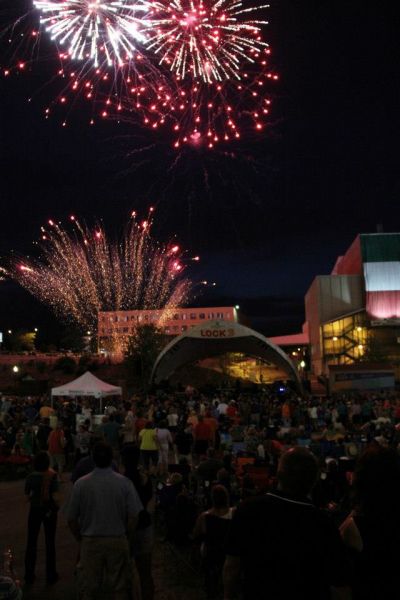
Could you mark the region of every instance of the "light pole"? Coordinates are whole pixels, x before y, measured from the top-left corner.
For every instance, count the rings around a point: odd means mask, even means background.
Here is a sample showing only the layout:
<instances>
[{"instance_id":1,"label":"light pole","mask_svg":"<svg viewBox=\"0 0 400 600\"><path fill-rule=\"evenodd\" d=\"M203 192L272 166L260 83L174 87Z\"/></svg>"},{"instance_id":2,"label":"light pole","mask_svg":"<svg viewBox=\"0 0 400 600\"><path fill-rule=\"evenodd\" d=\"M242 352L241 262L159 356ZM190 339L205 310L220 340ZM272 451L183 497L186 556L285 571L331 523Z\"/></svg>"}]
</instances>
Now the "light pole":
<instances>
[{"instance_id":1,"label":"light pole","mask_svg":"<svg viewBox=\"0 0 400 600\"><path fill-rule=\"evenodd\" d=\"M12 369L14 376L14 384L15 392L17 392L18 387L17 382L18 380L19 366L15 365L12 368Z\"/></svg>"}]
</instances>

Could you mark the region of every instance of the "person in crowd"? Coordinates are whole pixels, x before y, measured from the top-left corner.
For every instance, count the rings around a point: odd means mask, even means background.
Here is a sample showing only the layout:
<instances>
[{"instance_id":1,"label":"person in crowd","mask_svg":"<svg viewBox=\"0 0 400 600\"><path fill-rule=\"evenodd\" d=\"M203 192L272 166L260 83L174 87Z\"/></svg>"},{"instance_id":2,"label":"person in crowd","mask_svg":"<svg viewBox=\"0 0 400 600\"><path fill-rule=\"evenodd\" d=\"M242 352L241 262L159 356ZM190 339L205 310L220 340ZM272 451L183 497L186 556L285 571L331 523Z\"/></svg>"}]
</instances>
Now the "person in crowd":
<instances>
[{"instance_id":1,"label":"person in crowd","mask_svg":"<svg viewBox=\"0 0 400 600\"><path fill-rule=\"evenodd\" d=\"M61 482L62 480L62 474L66 463L65 452L66 444L66 440L63 429L63 425L61 421L58 421L57 424L56 429L52 430L49 436L48 441L48 452L50 457L51 463L52 468L57 468L58 477Z\"/></svg>"},{"instance_id":2,"label":"person in crowd","mask_svg":"<svg viewBox=\"0 0 400 600\"><path fill-rule=\"evenodd\" d=\"M87 457L89 454L90 445L91 441L91 435L88 429L87 425L83 424L79 426L78 431L75 438L75 458L74 463L75 465L83 458Z\"/></svg>"},{"instance_id":3,"label":"person in crowd","mask_svg":"<svg viewBox=\"0 0 400 600\"><path fill-rule=\"evenodd\" d=\"M145 428L140 431L139 436L141 458L146 469L149 470L151 466L156 469L158 462L158 447L157 434L151 421L146 423Z\"/></svg>"},{"instance_id":4,"label":"person in crowd","mask_svg":"<svg viewBox=\"0 0 400 600\"><path fill-rule=\"evenodd\" d=\"M331 591L342 600L351 600L349 567L345 559L344 547L338 531L327 515L315 508L311 502L310 495L317 478L318 468L316 459L307 448L290 448L281 458L278 471L278 491L246 501L238 509L233 519L227 545L227 556L224 568L224 599L229 600L238 597L241 580L244 600L260 598L267 594L275 600L327 600L332 598Z\"/></svg>"},{"instance_id":5,"label":"person in crowd","mask_svg":"<svg viewBox=\"0 0 400 600\"><path fill-rule=\"evenodd\" d=\"M48 584L54 584L58 579L56 568L56 554L55 539L57 522L58 502L57 494L58 488L57 475L50 467L49 455L42 450L35 456L33 465L34 469L25 482L25 494L30 506L28 521L28 533L25 557L25 581L28 585L34 583L37 552L37 542L42 523L44 528L46 547L46 578Z\"/></svg>"},{"instance_id":6,"label":"person in crowd","mask_svg":"<svg viewBox=\"0 0 400 600\"><path fill-rule=\"evenodd\" d=\"M142 429L144 429L146 424L148 420L140 410L138 411L137 412L137 416L135 426L136 424L136 433L137 437L138 437Z\"/></svg>"},{"instance_id":7,"label":"person in crowd","mask_svg":"<svg viewBox=\"0 0 400 600\"><path fill-rule=\"evenodd\" d=\"M82 600L93 600L98 597L100 586L104 584L110 591L114 600L125 600L132 589L132 572L128 537L133 535L139 514L144 508L131 481L111 469L113 450L109 444L100 441L93 449L93 458L96 466L93 472L79 479L74 485L66 513L69 526L75 538L80 544L80 555L78 571L78 587Z\"/></svg>"},{"instance_id":8,"label":"person in crowd","mask_svg":"<svg viewBox=\"0 0 400 600\"><path fill-rule=\"evenodd\" d=\"M223 399L219 402L218 403L216 409L219 416L219 417L224 416L227 414L228 409L228 405L224 399Z\"/></svg>"},{"instance_id":9,"label":"person in crowd","mask_svg":"<svg viewBox=\"0 0 400 600\"><path fill-rule=\"evenodd\" d=\"M177 410L175 406L172 406L169 410L167 417L168 427L169 431L174 434L177 430L179 421L179 415Z\"/></svg>"},{"instance_id":10,"label":"person in crowd","mask_svg":"<svg viewBox=\"0 0 400 600\"><path fill-rule=\"evenodd\" d=\"M31 424L27 424L25 427L25 430L22 442L22 448L25 455L32 457L38 452L39 446L36 435Z\"/></svg>"},{"instance_id":11,"label":"person in crowd","mask_svg":"<svg viewBox=\"0 0 400 600\"><path fill-rule=\"evenodd\" d=\"M55 410L50 406L49 402L45 402L41 407L39 411L40 418L42 419L49 418L55 414Z\"/></svg>"},{"instance_id":12,"label":"person in crowd","mask_svg":"<svg viewBox=\"0 0 400 600\"><path fill-rule=\"evenodd\" d=\"M50 426L50 422L48 418L44 418L40 420L36 436L39 447L39 450L44 451L48 451L48 439L50 434L52 430Z\"/></svg>"},{"instance_id":13,"label":"person in crowd","mask_svg":"<svg viewBox=\"0 0 400 600\"><path fill-rule=\"evenodd\" d=\"M224 467L223 463L220 459L215 457L215 450L212 448L208 448L207 453L205 459L201 461L197 469L197 477L203 481L213 482L217 479L217 475L218 471Z\"/></svg>"},{"instance_id":14,"label":"person in crowd","mask_svg":"<svg viewBox=\"0 0 400 600\"><path fill-rule=\"evenodd\" d=\"M88 455L80 459L78 463L74 467L71 474L71 482L74 483L79 479L84 476L92 472L95 468L95 463L93 457L93 450L96 444L103 441L102 436L94 436L90 439L90 447ZM117 463L113 459L111 467L115 472L119 472Z\"/></svg>"},{"instance_id":15,"label":"person in crowd","mask_svg":"<svg viewBox=\"0 0 400 600\"><path fill-rule=\"evenodd\" d=\"M191 463L193 443L194 439L193 440L192 429L190 425L186 425L186 428L179 428L175 436L175 445L177 457L179 462L182 458L186 459L189 464Z\"/></svg>"},{"instance_id":16,"label":"person in crowd","mask_svg":"<svg viewBox=\"0 0 400 600\"><path fill-rule=\"evenodd\" d=\"M199 415L197 424L194 428L194 455L200 456L205 455L208 448L213 438L213 434L212 430L208 424L204 423L203 416Z\"/></svg>"},{"instance_id":17,"label":"person in crowd","mask_svg":"<svg viewBox=\"0 0 400 600\"><path fill-rule=\"evenodd\" d=\"M152 575L152 553L154 542L154 534L153 515L155 508L155 498L152 483L150 477L139 469L140 452L137 447L132 444L124 447L121 454L122 463L125 470L124 475L131 480L138 494L143 506L143 511L139 513L138 521L133 538L131 542L131 554L134 560L139 576L140 584L141 600L153 600L154 596L154 583Z\"/></svg>"},{"instance_id":18,"label":"person in crowd","mask_svg":"<svg viewBox=\"0 0 400 600\"><path fill-rule=\"evenodd\" d=\"M187 419L187 424L191 426L192 430L194 430L198 423L199 422L198 415L194 409L191 409L189 415Z\"/></svg>"},{"instance_id":19,"label":"person in crowd","mask_svg":"<svg viewBox=\"0 0 400 600\"><path fill-rule=\"evenodd\" d=\"M169 451L172 446L173 442L171 434L167 427L167 422L162 420L156 430L157 443L159 451L159 474L162 475L166 473L168 468Z\"/></svg>"},{"instance_id":20,"label":"person in crowd","mask_svg":"<svg viewBox=\"0 0 400 600\"><path fill-rule=\"evenodd\" d=\"M103 417L103 421L100 427L101 432L105 441L111 446L114 452L114 456L118 457L119 453L120 433L121 428L120 424L115 421L115 415L111 413L111 415Z\"/></svg>"},{"instance_id":21,"label":"person in crowd","mask_svg":"<svg viewBox=\"0 0 400 600\"><path fill-rule=\"evenodd\" d=\"M133 414L131 410L129 410L126 415L122 427L121 426L122 445L134 443L136 440L136 436L135 419Z\"/></svg>"},{"instance_id":22,"label":"person in crowd","mask_svg":"<svg viewBox=\"0 0 400 600\"><path fill-rule=\"evenodd\" d=\"M354 508L341 526L341 535L350 553L354 567L354 577L352 582L353 600L387 600L395 598L399 595L398 587L397 560L400 543L400 518L399 514L400 498L400 457L396 451L374 444L361 455L356 466L353 483L354 487Z\"/></svg>"},{"instance_id":23,"label":"person in crowd","mask_svg":"<svg viewBox=\"0 0 400 600\"><path fill-rule=\"evenodd\" d=\"M221 485L216 485L212 488L211 495L211 499L212 505L210 509L200 514L197 520L193 535L195 540L200 540L201 544L201 553L203 560L207 598L217 598L220 591L222 580L222 571L225 559L227 538L235 508L231 508L229 504L229 496L225 487Z\"/></svg>"}]
</instances>

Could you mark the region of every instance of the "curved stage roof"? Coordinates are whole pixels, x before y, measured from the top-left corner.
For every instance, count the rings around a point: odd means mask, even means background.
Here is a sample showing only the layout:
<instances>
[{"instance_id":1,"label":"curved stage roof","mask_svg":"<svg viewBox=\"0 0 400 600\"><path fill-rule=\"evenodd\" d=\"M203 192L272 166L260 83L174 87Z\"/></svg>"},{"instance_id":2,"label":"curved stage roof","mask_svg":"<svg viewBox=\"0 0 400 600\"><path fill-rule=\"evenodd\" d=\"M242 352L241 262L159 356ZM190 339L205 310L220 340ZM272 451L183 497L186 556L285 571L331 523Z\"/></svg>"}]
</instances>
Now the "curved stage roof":
<instances>
[{"instance_id":1,"label":"curved stage roof","mask_svg":"<svg viewBox=\"0 0 400 600\"><path fill-rule=\"evenodd\" d=\"M158 357L153 368L151 380L156 383L168 379L175 370L182 366L196 361L230 352L237 352L275 364L285 372L288 378L296 383L301 392L301 384L297 370L287 355L278 347L261 334L249 328L234 322L220 321L208 321L203 324L193 327L178 337L173 339L163 350Z\"/></svg>"}]
</instances>

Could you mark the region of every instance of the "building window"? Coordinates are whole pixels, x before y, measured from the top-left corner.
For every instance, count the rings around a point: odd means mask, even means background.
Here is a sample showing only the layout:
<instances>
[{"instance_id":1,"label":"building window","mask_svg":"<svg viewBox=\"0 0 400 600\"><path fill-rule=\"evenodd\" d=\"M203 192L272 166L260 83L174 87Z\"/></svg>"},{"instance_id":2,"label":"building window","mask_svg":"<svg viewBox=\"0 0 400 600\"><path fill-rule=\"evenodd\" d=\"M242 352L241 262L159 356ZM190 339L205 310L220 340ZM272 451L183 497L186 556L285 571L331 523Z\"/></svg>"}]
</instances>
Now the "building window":
<instances>
[{"instance_id":1,"label":"building window","mask_svg":"<svg viewBox=\"0 0 400 600\"><path fill-rule=\"evenodd\" d=\"M205 318L205 313L200 313L199 315L199 319L204 320Z\"/></svg>"},{"instance_id":2,"label":"building window","mask_svg":"<svg viewBox=\"0 0 400 600\"><path fill-rule=\"evenodd\" d=\"M181 327L183 333L184 332L187 330L187 326L185 325Z\"/></svg>"},{"instance_id":3,"label":"building window","mask_svg":"<svg viewBox=\"0 0 400 600\"><path fill-rule=\"evenodd\" d=\"M182 320L186 320L187 319L187 315L186 313L182 313L181 316Z\"/></svg>"},{"instance_id":4,"label":"building window","mask_svg":"<svg viewBox=\"0 0 400 600\"><path fill-rule=\"evenodd\" d=\"M179 318L179 313L178 315L177 313L173 315L173 319L175 320L179 320L180 316Z\"/></svg>"},{"instance_id":5,"label":"building window","mask_svg":"<svg viewBox=\"0 0 400 600\"><path fill-rule=\"evenodd\" d=\"M123 333L128 333L129 332L129 328L127 327L125 327L122 329Z\"/></svg>"},{"instance_id":6,"label":"building window","mask_svg":"<svg viewBox=\"0 0 400 600\"><path fill-rule=\"evenodd\" d=\"M196 320L197 318L197 314L195 313L190 313L190 319L192 320Z\"/></svg>"},{"instance_id":7,"label":"building window","mask_svg":"<svg viewBox=\"0 0 400 600\"><path fill-rule=\"evenodd\" d=\"M207 315L209 320L213 320L214 318L214 313L208 313L208 315Z\"/></svg>"},{"instance_id":8,"label":"building window","mask_svg":"<svg viewBox=\"0 0 400 600\"><path fill-rule=\"evenodd\" d=\"M219 312L220 313L216 313L216 318L219 319L223 319L224 317L223 313Z\"/></svg>"}]
</instances>

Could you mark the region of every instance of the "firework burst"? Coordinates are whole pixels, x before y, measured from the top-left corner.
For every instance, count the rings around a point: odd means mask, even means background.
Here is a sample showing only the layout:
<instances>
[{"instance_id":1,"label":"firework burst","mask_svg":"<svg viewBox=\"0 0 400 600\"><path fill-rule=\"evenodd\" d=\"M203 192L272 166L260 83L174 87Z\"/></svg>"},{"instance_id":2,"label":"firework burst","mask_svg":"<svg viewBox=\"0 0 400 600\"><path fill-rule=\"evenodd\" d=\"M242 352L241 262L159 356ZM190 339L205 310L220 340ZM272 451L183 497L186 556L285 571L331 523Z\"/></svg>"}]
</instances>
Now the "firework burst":
<instances>
[{"instance_id":1,"label":"firework burst","mask_svg":"<svg viewBox=\"0 0 400 600\"><path fill-rule=\"evenodd\" d=\"M160 57L159 62L166 65L181 79L189 77L195 80L201 79L206 83L219 82L233 78L239 81L242 77L241 68L244 62L251 63L256 62L256 57L268 44L261 39L261 27L268 22L253 18L253 13L269 7L267 5L244 8L243 4L237 0L158 0L152 3L152 7L147 19L148 35L147 48L153 50Z\"/></svg>"},{"instance_id":2,"label":"firework burst","mask_svg":"<svg viewBox=\"0 0 400 600\"><path fill-rule=\"evenodd\" d=\"M145 1L119 0L35 0L34 5L41 13L41 25L50 34L52 41L65 48L71 60L90 61L97 67L105 61L108 66L117 65L121 66L133 58L137 42L143 42L145 38L140 32L140 16L149 9Z\"/></svg>"},{"instance_id":3,"label":"firework burst","mask_svg":"<svg viewBox=\"0 0 400 600\"><path fill-rule=\"evenodd\" d=\"M110 118L155 130L165 128L174 147L178 149L185 145L212 148L221 143L228 145L244 136L251 139L253 132L260 133L268 122L271 100L271 83L278 78L270 65L270 50L262 35L262 30L267 21L257 18L268 5L247 6L236 0L33 0L34 13L41 16L40 26L34 29L28 37L35 45L38 56L42 36L51 37L57 50L53 57L57 64L56 76L63 81L62 89L54 100L45 106L46 119L53 113L61 115L65 127L72 108L80 106L79 99L84 98L93 106L88 122L93 126L98 118ZM28 61L17 58L14 69L4 68L4 74L27 70Z\"/></svg>"},{"instance_id":4,"label":"firework burst","mask_svg":"<svg viewBox=\"0 0 400 600\"><path fill-rule=\"evenodd\" d=\"M177 149L187 145L194 147L206 147L211 149L222 143L226 145L238 140L243 136L249 137L263 131L268 121L272 100L272 86L279 77L269 66L269 48L256 55L257 63L242 72L242 81L231 80L221 83L207 83L187 80L175 85L167 83L152 90L152 97L145 92L138 93L141 87L133 86L124 97L110 101L114 108L109 110L109 114L123 121L142 124L155 130L167 125L172 134L172 145Z\"/></svg>"},{"instance_id":5,"label":"firework burst","mask_svg":"<svg viewBox=\"0 0 400 600\"><path fill-rule=\"evenodd\" d=\"M151 236L151 217L140 223L133 217L120 241L114 242L108 238L103 227L99 226L92 230L81 224L72 216L73 227L72 234L51 220L46 228L42 228L41 259L13 259L9 272L10 276L46 305L50 306L60 318L74 322L83 329L95 329L98 312L141 309L162 310L166 319L170 311L186 302L191 290L191 281L183 275L184 262L180 248L174 243L163 245L157 243Z\"/></svg>"}]
</instances>

